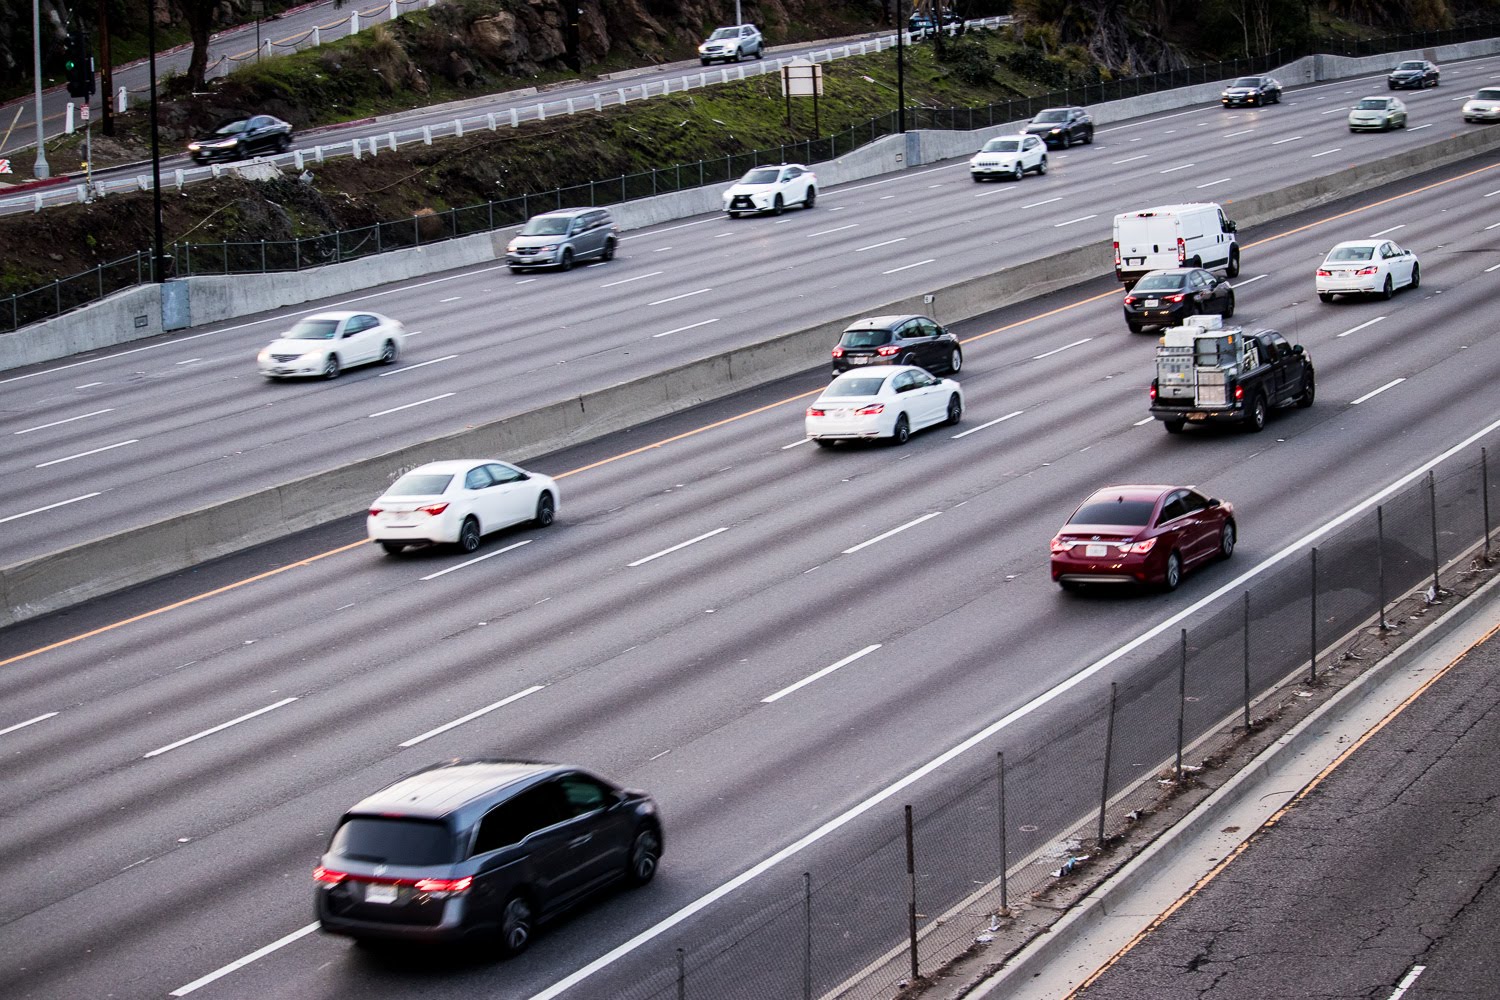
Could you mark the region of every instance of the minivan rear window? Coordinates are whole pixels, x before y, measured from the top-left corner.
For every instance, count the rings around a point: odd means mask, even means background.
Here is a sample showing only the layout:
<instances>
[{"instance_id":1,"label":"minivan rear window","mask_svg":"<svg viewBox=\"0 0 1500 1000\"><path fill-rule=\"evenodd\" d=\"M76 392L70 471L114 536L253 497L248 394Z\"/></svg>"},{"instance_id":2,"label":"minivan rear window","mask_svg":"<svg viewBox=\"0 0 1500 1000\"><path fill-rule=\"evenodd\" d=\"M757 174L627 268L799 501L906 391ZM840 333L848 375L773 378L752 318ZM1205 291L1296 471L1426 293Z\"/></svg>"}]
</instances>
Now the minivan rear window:
<instances>
[{"instance_id":1,"label":"minivan rear window","mask_svg":"<svg viewBox=\"0 0 1500 1000\"><path fill-rule=\"evenodd\" d=\"M344 822L334 835L329 848L330 852L346 859L381 864L419 866L451 863L454 859L453 840L444 824L435 821L392 817L352 817Z\"/></svg>"}]
</instances>

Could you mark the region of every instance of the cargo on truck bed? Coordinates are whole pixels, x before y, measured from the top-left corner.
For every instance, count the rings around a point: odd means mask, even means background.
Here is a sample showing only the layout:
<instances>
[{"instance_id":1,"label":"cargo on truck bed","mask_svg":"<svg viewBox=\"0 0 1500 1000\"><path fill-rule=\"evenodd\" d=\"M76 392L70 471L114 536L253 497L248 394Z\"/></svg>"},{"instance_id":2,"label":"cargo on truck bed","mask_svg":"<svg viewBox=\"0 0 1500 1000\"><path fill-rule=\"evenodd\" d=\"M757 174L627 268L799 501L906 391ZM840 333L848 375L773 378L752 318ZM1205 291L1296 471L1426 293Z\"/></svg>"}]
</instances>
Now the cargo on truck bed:
<instances>
[{"instance_id":1,"label":"cargo on truck bed","mask_svg":"<svg viewBox=\"0 0 1500 1000\"><path fill-rule=\"evenodd\" d=\"M1249 430L1258 431L1264 427L1269 411L1285 405L1312 406L1315 394L1315 373L1311 359L1301 345L1291 345L1275 330L1248 332L1239 327L1224 327L1219 316L1194 316L1183 326L1165 331L1156 350L1156 377L1151 384L1151 415L1162 422L1169 433L1180 433L1188 423L1242 422Z\"/></svg>"}]
</instances>

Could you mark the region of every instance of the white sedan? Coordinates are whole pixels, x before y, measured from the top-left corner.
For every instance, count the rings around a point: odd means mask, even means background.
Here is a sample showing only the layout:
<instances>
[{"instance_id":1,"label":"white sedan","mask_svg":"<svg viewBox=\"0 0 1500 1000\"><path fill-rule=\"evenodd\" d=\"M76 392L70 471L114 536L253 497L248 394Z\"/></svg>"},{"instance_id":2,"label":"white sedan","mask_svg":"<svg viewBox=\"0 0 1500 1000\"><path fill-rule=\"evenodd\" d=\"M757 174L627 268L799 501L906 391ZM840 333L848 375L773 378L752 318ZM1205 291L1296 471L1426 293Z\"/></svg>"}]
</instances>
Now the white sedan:
<instances>
[{"instance_id":1,"label":"white sedan","mask_svg":"<svg viewBox=\"0 0 1500 1000\"><path fill-rule=\"evenodd\" d=\"M1390 240L1368 239L1340 243L1331 250L1317 270L1315 282L1318 295L1323 302L1331 302L1336 294L1373 294L1389 299L1397 287L1417 288L1420 283L1420 268L1416 255Z\"/></svg>"},{"instance_id":2,"label":"white sedan","mask_svg":"<svg viewBox=\"0 0 1500 1000\"><path fill-rule=\"evenodd\" d=\"M827 447L841 440L888 439L896 445L904 444L915 431L938 424L957 424L962 416L964 405L962 389L955 380L936 377L918 366L879 365L847 372L835 378L806 412L805 435L821 446Z\"/></svg>"},{"instance_id":3,"label":"white sedan","mask_svg":"<svg viewBox=\"0 0 1500 1000\"><path fill-rule=\"evenodd\" d=\"M558 487L553 479L496 459L442 461L423 465L401 476L368 508L367 536L393 555L412 543L455 543L465 552L474 552L485 535L527 521L544 528L552 523L558 509Z\"/></svg>"},{"instance_id":4,"label":"white sedan","mask_svg":"<svg viewBox=\"0 0 1500 1000\"><path fill-rule=\"evenodd\" d=\"M768 212L778 215L787 207L796 204L809 209L813 207L817 196L816 177L812 171L800 164L782 164L778 166L755 167L723 193L723 209L733 219L742 214Z\"/></svg>"},{"instance_id":5,"label":"white sedan","mask_svg":"<svg viewBox=\"0 0 1500 1000\"><path fill-rule=\"evenodd\" d=\"M1036 135L1010 135L991 138L970 161L971 176L976 183L991 178L1007 178L1019 181L1027 171L1043 175L1048 171L1046 144Z\"/></svg>"},{"instance_id":6,"label":"white sedan","mask_svg":"<svg viewBox=\"0 0 1500 1000\"><path fill-rule=\"evenodd\" d=\"M1461 107L1465 122L1491 122L1500 121L1500 88L1482 88Z\"/></svg>"},{"instance_id":7,"label":"white sedan","mask_svg":"<svg viewBox=\"0 0 1500 1000\"><path fill-rule=\"evenodd\" d=\"M406 334L401 322L379 314L353 311L316 313L301 320L260 352L257 358L260 373L270 379L301 376L336 378L344 368L375 362L387 365L395 362L404 346Z\"/></svg>"}]
</instances>

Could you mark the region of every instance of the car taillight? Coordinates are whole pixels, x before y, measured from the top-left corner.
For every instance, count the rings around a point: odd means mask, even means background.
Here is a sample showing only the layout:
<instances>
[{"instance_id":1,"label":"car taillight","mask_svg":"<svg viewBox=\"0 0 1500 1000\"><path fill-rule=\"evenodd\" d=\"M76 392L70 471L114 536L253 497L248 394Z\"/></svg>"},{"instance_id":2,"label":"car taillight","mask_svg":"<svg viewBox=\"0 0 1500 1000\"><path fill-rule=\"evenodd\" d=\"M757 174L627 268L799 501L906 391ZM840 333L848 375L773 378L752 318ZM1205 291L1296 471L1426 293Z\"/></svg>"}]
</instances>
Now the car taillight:
<instances>
[{"instance_id":1,"label":"car taillight","mask_svg":"<svg viewBox=\"0 0 1500 1000\"><path fill-rule=\"evenodd\" d=\"M348 878L347 873L318 866L313 873L313 877L316 882L328 885L336 885Z\"/></svg>"},{"instance_id":2,"label":"car taillight","mask_svg":"<svg viewBox=\"0 0 1500 1000\"><path fill-rule=\"evenodd\" d=\"M1356 273L1360 275L1372 275L1378 273L1378 267L1372 265L1359 269Z\"/></svg>"},{"instance_id":3,"label":"car taillight","mask_svg":"<svg viewBox=\"0 0 1500 1000\"><path fill-rule=\"evenodd\" d=\"M1158 394L1158 386L1156 382L1153 382L1150 387L1149 392L1149 396L1152 401L1156 401Z\"/></svg>"},{"instance_id":4,"label":"car taillight","mask_svg":"<svg viewBox=\"0 0 1500 1000\"><path fill-rule=\"evenodd\" d=\"M1134 554L1147 554L1153 547L1156 541L1155 537L1144 541L1122 546L1122 550L1127 553Z\"/></svg>"},{"instance_id":5,"label":"car taillight","mask_svg":"<svg viewBox=\"0 0 1500 1000\"><path fill-rule=\"evenodd\" d=\"M1127 295L1123 301L1125 305L1133 305L1139 300L1133 295Z\"/></svg>"},{"instance_id":6,"label":"car taillight","mask_svg":"<svg viewBox=\"0 0 1500 1000\"><path fill-rule=\"evenodd\" d=\"M876 403L857 409L855 412L860 415L878 415L884 412L884 404Z\"/></svg>"},{"instance_id":7,"label":"car taillight","mask_svg":"<svg viewBox=\"0 0 1500 1000\"><path fill-rule=\"evenodd\" d=\"M445 512L449 505L445 501L444 503L434 504L424 506L417 508L416 513L424 513L433 516L438 516Z\"/></svg>"},{"instance_id":8,"label":"car taillight","mask_svg":"<svg viewBox=\"0 0 1500 1000\"><path fill-rule=\"evenodd\" d=\"M1316 271L1317 276L1323 277L1327 277L1332 276L1332 271L1328 269L1324 268L1320 268Z\"/></svg>"},{"instance_id":9,"label":"car taillight","mask_svg":"<svg viewBox=\"0 0 1500 1000\"><path fill-rule=\"evenodd\" d=\"M824 409L816 407L807 407L806 415L810 417L819 417L826 416L826 412Z\"/></svg>"},{"instance_id":10,"label":"car taillight","mask_svg":"<svg viewBox=\"0 0 1500 1000\"><path fill-rule=\"evenodd\" d=\"M415 887L418 891L428 893L463 893L471 886L473 879L471 875L455 879L427 878L416 880Z\"/></svg>"},{"instance_id":11,"label":"car taillight","mask_svg":"<svg viewBox=\"0 0 1500 1000\"><path fill-rule=\"evenodd\" d=\"M1118 241L1113 241L1113 247L1115 264L1118 269L1122 262L1119 245Z\"/></svg>"},{"instance_id":12,"label":"car taillight","mask_svg":"<svg viewBox=\"0 0 1500 1000\"><path fill-rule=\"evenodd\" d=\"M844 353L844 348L840 345L834 347L832 350L832 357L836 359L842 357Z\"/></svg>"},{"instance_id":13,"label":"car taillight","mask_svg":"<svg viewBox=\"0 0 1500 1000\"><path fill-rule=\"evenodd\" d=\"M1178 303L1183 301L1185 297L1185 294L1176 294L1178 295L1166 296L1165 301L1174 303Z\"/></svg>"},{"instance_id":14,"label":"car taillight","mask_svg":"<svg viewBox=\"0 0 1500 1000\"><path fill-rule=\"evenodd\" d=\"M382 508L370 508L368 511L369 516L373 517L377 516L382 513Z\"/></svg>"},{"instance_id":15,"label":"car taillight","mask_svg":"<svg viewBox=\"0 0 1500 1000\"><path fill-rule=\"evenodd\" d=\"M1055 537L1051 540L1050 547L1051 552L1055 553L1068 551L1072 543Z\"/></svg>"},{"instance_id":16,"label":"car taillight","mask_svg":"<svg viewBox=\"0 0 1500 1000\"><path fill-rule=\"evenodd\" d=\"M1183 238L1179 237L1177 240L1177 256L1180 265L1184 263L1186 259L1185 254L1185 246Z\"/></svg>"},{"instance_id":17,"label":"car taillight","mask_svg":"<svg viewBox=\"0 0 1500 1000\"><path fill-rule=\"evenodd\" d=\"M1244 396L1244 390L1243 386L1236 385L1234 393L1234 398L1238 401L1243 400Z\"/></svg>"},{"instance_id":18,"label":"car taillight","mask_svg":"<svg viewBox=\"0 0 1500 1000\"><path fill-rule=\"evenodd\" d=\"M896 354L902 349L898 346L894 345L888 345L877 349L877 355L884 357L888 357Z\"/></svg>"}]
</instances>

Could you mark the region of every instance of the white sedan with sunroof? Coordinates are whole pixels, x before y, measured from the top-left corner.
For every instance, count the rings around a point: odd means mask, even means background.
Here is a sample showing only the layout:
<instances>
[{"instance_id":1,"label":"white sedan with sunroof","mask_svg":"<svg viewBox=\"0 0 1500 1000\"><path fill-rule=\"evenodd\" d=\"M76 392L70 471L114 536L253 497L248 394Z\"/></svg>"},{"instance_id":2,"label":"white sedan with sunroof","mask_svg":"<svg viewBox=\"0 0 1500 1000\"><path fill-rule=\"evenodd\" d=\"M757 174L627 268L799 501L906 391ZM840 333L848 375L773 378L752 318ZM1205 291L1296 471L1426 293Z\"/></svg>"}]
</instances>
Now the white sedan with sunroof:
<instances>
[{"instance_id":1,"label":"white sedan with sunroof","mask_svg":"<svg viewBox=\"0 0 1500 1000\"><path fill-rule=\"evenodd\" d=\"M957 424L963 415L964 401L961 386L953 379L939 378L916 366L882 365L863 368L837 376L806 411L805 435L820 446L830 446L841 440L863 440L886 439L897 445L904 444L915 431L938 424Z\"/></svg>"},{"instance_id":2,"label":"white sedan with sunroof","mask_svg":"<svg viewBox=\"0 0 1500 1000\"><path fill-rule=\"evenodd\" d=\"M1389 300L1395 289L1404 287L1417 288L1421 279L1419 263L1415 254L1391 240L1381 239L1369 239L1343 242L1332 248L1316 271L1315 284L1320 300L1331 303L1335 295L1377 295Z\"/></svg>"},{"instance_id":3,"label":"white sedan with sunroof","mask_svg":"<svg viewBox=\"0 0 1500 1000\"><path fill-rule=\"evenodd\" d=\"M558 489L554 479L496 459L437 461L419 467L401 476L368 508L367 537L381 545L388 554L395 554L411 543L456 543L465 553L477 550L484 535L527 521L544 528L552 523L558 508Z\"/></svg>"}]
</instances>

